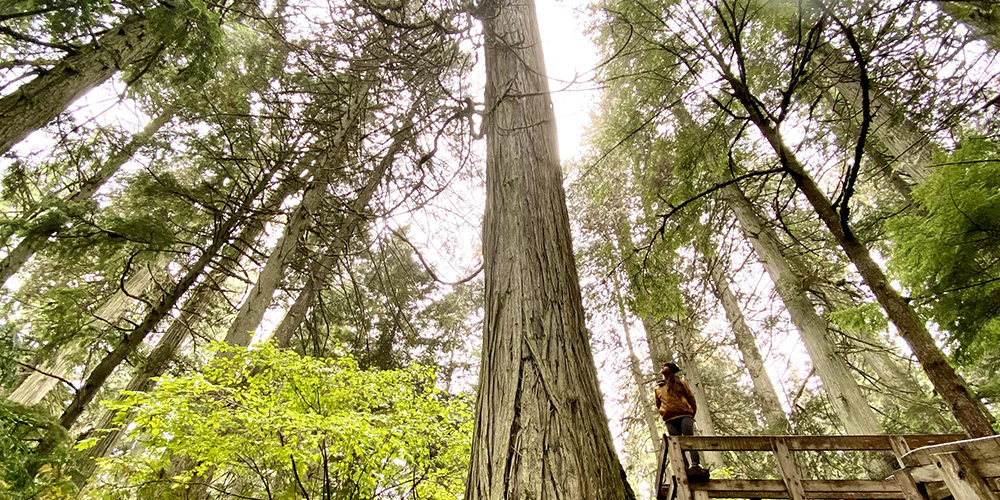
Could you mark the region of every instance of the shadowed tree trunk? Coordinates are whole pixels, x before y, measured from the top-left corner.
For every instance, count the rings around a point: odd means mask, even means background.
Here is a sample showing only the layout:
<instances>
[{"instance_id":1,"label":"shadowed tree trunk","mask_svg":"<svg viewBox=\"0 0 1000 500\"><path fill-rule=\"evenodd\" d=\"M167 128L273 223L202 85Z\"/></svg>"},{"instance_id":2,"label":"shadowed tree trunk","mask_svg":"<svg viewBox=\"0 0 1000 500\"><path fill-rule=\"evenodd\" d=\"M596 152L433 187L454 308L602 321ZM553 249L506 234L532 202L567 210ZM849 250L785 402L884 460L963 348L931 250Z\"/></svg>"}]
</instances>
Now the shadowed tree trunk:
<instances>
[{"instance_id":1,"label":"shadowed tree trunk","mask_svg":"<svg viewBox=\"0 0 1000 500\"><path fill-rule=\"evenodd\" d=\"M697 427L697 435L716 435L714 424L707 396L701 378L700 370L696 356L694 341L695 331L689 320L683 320L675 325L678 350L681 360L682 372L690 387L698 408L694 419ZM701 462L711 468L717 468L726 465L720 452L709 451L701 451Z\"/></svg>"},{"instance_id":2,"label":"shadowed tree trunk","mask_svg":"<svg viewBox=\"0 0 1000 500\"><path fill-rule=\"evenodd\" d=\"M132 16L120 25L110 30L75 54L68 55L54 67L19 87L12 93L0 99L0 154L6 153L10 148L32 132L44 126L61 113L74 101L107 80L118 71L132 64L152 56L159 50L162 42L158 34L172 31L180 25L181 17L171 13L172 7L163 6L149 16ZM161 20L167 25L153 26L152 18Z\"/></svg>"},{"instance_id":3,"label":"shadowed tree trunk","mask_svg":"<svg viewBox=\"0 0 1000 500\"><path fill-rule=\"evenodd\" d=\"M484 27L486 76L484 128L487 140L487 197L483 235L485 282L485 316L482 357L469 474L465 495L466 500L633 499L633 493L615 453L584 322L584 313L573 253L553 116L533 2L485 1L480 10Z\"/></svg>"},{"instance_id":4,"label":"shadowed tree trunk","mask_svg":"<svg viewBox=\"0 0 1000 500\"><path fill-rule=\"evenodd\" d=\"M107 379L123 360L136 349L160 322L164 319L183 296L203 273L206 266L214 259L225 244L229 243L233 230L242 223L257 197L264 191L271 176L261 171L253 186L245 194L239 206L220 226L213 229L213 235L210 242L180 280L154 304L139 324L125 336L119 344L101 360L89 375L61 416L60 423L69 430L80 415L97 394Z\"/></svg>"},{"instance_id":5,"label":"shadowed tree trunk","mask_svg":"<svg viewBox=\"0 0 1000 500\"><path fill-rule=\"evenodd\" d=\"M264 234L265 220L256 217L241 230L230 246L223 250L219 265L211 272L205 280L196 285L178 317L171 324L126 386L124 391L147 392L155 385L154 378L162 375L179 347L192 333L192 326L200 321L211 305L220 300L223 291L218 288L218 284L224 282L236 266L240 258ZM79 460L73 475L74 482L81 487L95 472L97 464L95 459L105 457L117 444L125 432L125 426L121 426L102 435L95 445L85 450L85 457ZM295 171L284 179L270 196L262 209L265 213L279 210L282 204L298 184L299 171ZM112 428L114 420L121 414L116 410L106 410L93 428L99 430Z\"/></svg>"},{"instance_id":6,"label":"shadowed tree trunk","mask_svg":"<svg viewBox=\"0 0 1000 500\"><path fill-rule=\"evenodd\" d=\"M640 360L635 351L631 333L630 323L626 307L621 295L620 286L617 279L613 279L614 290L613 294L622 324L625 341L628 352L630 373L638 395L640 399L638 405L641 409L655 457L659 456L662 441L661 436L662 432L658 425L660 418L658 411L654 406L650 388L650 381L642 369ZM659 490L659 485L655 484L658 471L652 469L651 475L648 479L652 487L653 498Z\"/></svg>"},{"instance_id":7,"label":"shadowed tree trunk","mask_svg":"<svg viewBox=\"0 0 1000 500\"><path fill-rule=\"evenodd\" d=\"M40 369L29 374L7 398L11 401L31 406L41 401L43 397L59 383L58 377L66 378L77 363L71 357L85 348L84 341L71 341L61 346L52 358L44 363ZM152 267L143 266L125 281L123 289L118 290L99 307L87 325L100 328L104 325L116 325L134 301L133 297L142 295L152 282L154 270L164 268L169 264L170 256L164 256Z\"/></svg>"}]
</instances>

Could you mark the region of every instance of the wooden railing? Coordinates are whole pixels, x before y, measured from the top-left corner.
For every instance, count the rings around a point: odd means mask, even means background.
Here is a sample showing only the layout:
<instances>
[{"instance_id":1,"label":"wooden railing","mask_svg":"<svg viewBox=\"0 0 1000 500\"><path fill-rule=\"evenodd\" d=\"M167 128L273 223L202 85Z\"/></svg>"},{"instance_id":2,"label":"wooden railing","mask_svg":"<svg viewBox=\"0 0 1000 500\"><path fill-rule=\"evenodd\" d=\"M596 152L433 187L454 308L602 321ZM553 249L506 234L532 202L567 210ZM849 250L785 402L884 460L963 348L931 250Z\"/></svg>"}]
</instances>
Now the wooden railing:
<instances>
[{"instance_id":1,"label":"wooden railing","mask_svg":"<svg viewBox=\"0 0 1000 500\"><path fill-rule=\"evenodd\" d=\"M664 436L665 447L658 477L659 491L658 500L706 500L710 498L745 498L749 499L786 498L794 500L818 499L940 500L952 493L957 500L1000 500L994 492L999 489L995 478L1000 475L1000 437L966 441L964 435L856 435L842 436ZM867 451L891 453L901 467L891 476L882 480L837 479L804 479L795 464L793 453L820 451ZM740 479L722 479L696 480L688 477L682 452L691 451L764 451L774 453L780 480Z\"/></svg>"}]
</instances>

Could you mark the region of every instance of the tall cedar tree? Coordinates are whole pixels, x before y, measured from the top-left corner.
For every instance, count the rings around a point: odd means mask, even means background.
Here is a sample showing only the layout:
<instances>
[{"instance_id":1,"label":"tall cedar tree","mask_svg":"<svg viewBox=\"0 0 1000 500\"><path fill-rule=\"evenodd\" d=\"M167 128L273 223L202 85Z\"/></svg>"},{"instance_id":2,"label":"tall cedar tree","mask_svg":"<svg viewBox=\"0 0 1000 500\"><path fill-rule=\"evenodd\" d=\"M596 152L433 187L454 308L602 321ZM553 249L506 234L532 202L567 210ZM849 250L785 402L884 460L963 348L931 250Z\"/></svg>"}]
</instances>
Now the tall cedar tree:
<instances>
[{"instance_id":1,"label":"tall cedar tree","mask_svg":"<svg viewBox=\"0 0 1000 500\"><path fill-rule=\"evenodd\" d=\"M615 453L584 323L584 312L571 243L569 221L558 153L556 132L533 1L498 0L485 3L480 12L484 25L486 74L487 199L483 234L486 306L482 361L466 499L553 499L557 498L628 499L635 498Z\"/></svg>"}]
</instances>

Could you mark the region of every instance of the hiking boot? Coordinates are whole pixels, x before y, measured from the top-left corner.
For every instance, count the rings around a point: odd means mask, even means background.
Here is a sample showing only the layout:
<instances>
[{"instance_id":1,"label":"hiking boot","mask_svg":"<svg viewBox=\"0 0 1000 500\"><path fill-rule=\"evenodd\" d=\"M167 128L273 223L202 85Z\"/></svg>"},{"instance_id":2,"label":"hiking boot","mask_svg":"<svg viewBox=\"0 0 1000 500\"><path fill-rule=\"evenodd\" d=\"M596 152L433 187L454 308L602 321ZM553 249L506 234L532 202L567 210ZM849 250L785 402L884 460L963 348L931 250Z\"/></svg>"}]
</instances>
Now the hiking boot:
<instances>
[{"instance_id":1,"label":"hiking boot","mask_svg":"<svg viewBox=\"0 0 1000 500\"><path fill-rule=\"evenodd\" d=\"M703 478L706 480L710 477L710 470L704 467L703 468L700 464L696 464L687 469L687 473L689 477L698 478Z\"/></svg>"}]
</instances>

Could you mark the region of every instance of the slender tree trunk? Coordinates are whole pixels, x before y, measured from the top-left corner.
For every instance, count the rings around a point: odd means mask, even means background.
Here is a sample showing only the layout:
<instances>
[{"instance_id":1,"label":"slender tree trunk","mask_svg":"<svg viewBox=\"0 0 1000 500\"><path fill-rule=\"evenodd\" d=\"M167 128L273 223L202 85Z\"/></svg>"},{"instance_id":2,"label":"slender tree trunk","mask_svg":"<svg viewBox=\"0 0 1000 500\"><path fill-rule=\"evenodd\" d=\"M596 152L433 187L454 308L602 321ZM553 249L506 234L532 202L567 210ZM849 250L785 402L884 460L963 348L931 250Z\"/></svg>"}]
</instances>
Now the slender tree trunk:
<instances>
[{"instance_id":1,"label":"slender tree trunk","mask_svg":"<svg viewBox=\"0 0 1000 500\"><path fill-rule=\"evenodd\" d=\"M700 435L716 435L714 424L709 403L700 374L700 368L696 357L694 342L695 330L686 320L677 324L677 338L679 345L678 351L682 359L683 373L688 382L695 399L698 409L695 416L696 426ZM726 465L719 452L707 451L701 451L702 462L706 464L711 468L716 468Z\"/></svg>"},{"instance_id":2,"label":"slender tree trunk","mask_svg":"<svg viewBox=\"0 0 1000 500\"><path fill-rule=\"evenodd\" d=\"M165 111L155 118L138 134L134 137L121 149L108 158L94 176L82 183L78 191L72 194L66 201L70 203L82 202L90 199L97 191L126 161L130 159L137 149L144 144L164 125L172 118L173 112ZM21 268L35 253L46 245L50 237L56 233L59 228L47 228L27 234L9 254L0 261L0 285L5 284L7 280Z\"/></svg>"},{"instance_id":3,"label":"slender tree trunk","mask_svg":"<svg viewBox=\"0 0 1000 500\"><path fill-rule=\"evenodd\" d=\"M747 370L751 378L753 391L762 410L765 426L769 434L786 434L792 429L782 407L780 399L772 381L765 368L764 361L756 344L754 335L744 318L737 299L730 287L720 260L714 263L708 263L715 294L722 304Z\"/></svg>"},{"instance_id":4,"label":"slender tree trunk","mask_svg":"<svg viewBox=\"0 0 1000 500\"><path fill-rule=\"evenodd\" d=\"M980 403L973 400L966 383L948 362L923 322L909 305L892 286L881 269L871 256L866 246L858 240L850 230L849 221L842 220L839 214L830 201L798 160L794 153L784 142L778 130L759 110L747 87L729 73L727 79L755 125L777 154L783 166L853 264L902 336L916 355L936 390L949 405L956 418L970 437L983 437L995 434L987 417L988 412Z\"/></svg>"},{"instance_id":5,"label":"slender tree trunk","mask_svg":"<svg viewBox=\"0 0 1000 500\"><path fill-rule=\"evenodd\" d=\"M266 187L271 176L261 172L255 186L246 194L240 205L220 227L216 227L211 242L203 251L196 262L192 264L177 284L156 303L137 326L125 336L122 340L98 365L90 374L60 418L60 423L69 430L80 415L97 394L106 380L122 361L136 349L163 318L167 316L182 296L186 293L225 244L229 243L233 229L243 222L254 201Z\"/></svg>"},{"instance_id":6,"label":"slender tree trunk","mask_svg":"<svg viewBox=\"0 0 1000 500\"><path fill-rule=\"evenodd\" d=\"M661 446L661 432L658 424L660 417L650 394L650 382L641 367L641 362L635 352L631 335L630 323L626 307L620 291L620 284L617 279L613 279L615 290L612 292L617 306L628 351L630 372L636 387L637 394L640 400L638 404L641 409L655 457L658 457ZM646 478L652 486L652 494L654 499L660 486L656 484L657 470L651 470L651 477Z\"/></svg>"},{"instance_id":7,"label":"slender tree trunk","mask_svg":"<svg viewBox=\"0 0 1000 500\"><path fill-rule=\"evenodd\" d=\"M163 374L178 348L193 333L192 326L200 321L211 305L218 301L223 291L217 288L217 284L224 282L236 266L240 258L264 233L265 221L256 217L242 229L240 233L223 252L224 257L206 279L195 286L190 297L186 301L178 318L173 321L124 389L133 392L147 392L155 385L154 378ZM125 426L118 426L102 436L95 445L85 451L85 456L78 461L73 477L74 482L81 488L96 470L96 459L105 457L117 444L125 432ZM296 171L284 179L270 196L263 209L267 212L279 210L282 204L298 184L297 176L302 172ZM114 420L121 414L115 410L106 410L93 428L99 430L112 429Z\"/></svg>"},{"instance_id":8,"label":"slender tree trunk","mask_svg":"<svg viewBox=\"0 0 1000 500\"><path fill-rule=\"evenodd\" d=\"M319 183L307 189L300 204L289 217L283 233L259 274L257 280L240 309L225 338L225 342L232 346L249 346L254 332L262 320L284 275L286 263L298 247L299 239L312 221L312 216L326 191L326 183Z\"/></svg>"},{"instance_id":9,"label":"slender tree trunk","mask_svg":"<svg viewBox=\"0 0 1000 500\"><path fill-rule=\"evenodd\" d=\"M27 405L37 404L59 382L58 378L66 378L76 364L72 359L73 355L85 349L84 341L72 341L60 347L52 358L44 363L40 369L29 374L7 398L11 401ZM98 328L102 325L115 325L135 301L132 297L140 296L149 286L153 279L154 270L166 268L170 258L165 256L154 265L140 267L125 283L123 289L117 291L100 306L86 326Z\"/></svg>"},{"instance_id":10,"label":"slender tree trunk","mask_svg":"<svg viewBox=\"0 0 1000 500\"><path fill-rule=\"evenodd\" d=\"M533 2L486 1L481 8L484 27L486 75L487 200L483 235L486 302L483 347L469 477L465 495L466 500L534 499L553 500L557 498L598 500L635 498L615 453L584 322L584 313L573 253L555 127Z\"/></svg>"},{"instance_id":11,"label":"slender tree trunk","mask_svg":"<svg viewBox=\"0 0 1000 500\"><path fill-rule=\"evenodd\" d=\"M412 129L405 127L393 133L393 142L377 166L370 174L365 185L361 187L352 203L343 210L343 218L337 225L331 240L333 244L324 250L324 255L318 255L309 267L308 276L294 303L288 309L280 322L270 334L281 347L288 347L292 337L304 320L310 306L321 289L339 257L345 254L352 240L372 217L368 206L376 190L382 183L396 156L412 135Z\"/></svg>"},{"instance_id":12,"label":"slender tree trunk","mask_svg":"<svg viewBox=\"0 0 1000 500\"><path fill-rule=\"evenodd\" d=\"M118 71L132 64L152 56L159 50L161 43L158 33L174 31L181 21L180 16L173 15L171 7L160 7L149 16L134 16L99 37L97 41L66 57L53 68L19 87L12 93L0 99L0 154L6 153L10 148L32 132L44 126L61 113L74 101L107 80ZM166 20L168 26L153 26L153 18Z\"/></svg>"},{"instance_id":13,"label":"slender tree trunk","mask_svg":"<svg viewBox=\"0 0 1000 500\"><path fill-rule=\"evenodd\" d=\"M880 428L873 412L845 360L837 351L828 335L827 323L817 312L802 285L801 279L795 272L783 255L781 244L771 228L767 226L756 212L752 204L734 184L723 188L728 204L736 215L742 229L774 283L775 288L785 305L793 322L799 330L815 369L829 398L833 411L850 434L878 434Z\"/></svg>"}]
</instances>

